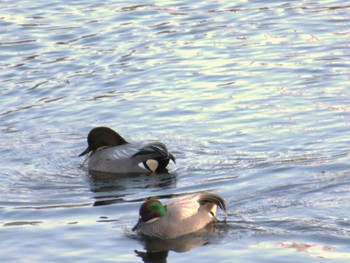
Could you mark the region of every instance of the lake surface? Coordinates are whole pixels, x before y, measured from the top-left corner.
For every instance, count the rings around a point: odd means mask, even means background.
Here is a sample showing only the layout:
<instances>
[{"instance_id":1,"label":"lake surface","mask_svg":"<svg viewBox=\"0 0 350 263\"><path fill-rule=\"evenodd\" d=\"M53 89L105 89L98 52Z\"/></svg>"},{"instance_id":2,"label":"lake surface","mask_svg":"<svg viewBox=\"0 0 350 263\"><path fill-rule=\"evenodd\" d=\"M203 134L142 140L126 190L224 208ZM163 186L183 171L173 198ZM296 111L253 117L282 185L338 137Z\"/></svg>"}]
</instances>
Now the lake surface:
<instances>
[{"instance_id":1,"label":"lake surface","mask_svg":"<svg viewBox=\"0 0 350 263\"><path fill-rule=\"evenodd\" d=\"M164 1L49 1L0 1L0 156L0 226L1 262L156 262L305 262L350 262L350 135L350 5L345 1ZM138 218L138 209L144 198L157 195L165 202L171 197L205 190L213 191L223 196L228 202L228 213L218 213L220 223L208 232L194 234L176 242L149 243L137 237L131 230ZM90 129L100 125L110 126L129 140L159 140L166 143L177 159L177 163L170 166L170 174L93 178L83 165L84 159L76 157L86 148L86 136Z\"/></svg>"}]
</instances>

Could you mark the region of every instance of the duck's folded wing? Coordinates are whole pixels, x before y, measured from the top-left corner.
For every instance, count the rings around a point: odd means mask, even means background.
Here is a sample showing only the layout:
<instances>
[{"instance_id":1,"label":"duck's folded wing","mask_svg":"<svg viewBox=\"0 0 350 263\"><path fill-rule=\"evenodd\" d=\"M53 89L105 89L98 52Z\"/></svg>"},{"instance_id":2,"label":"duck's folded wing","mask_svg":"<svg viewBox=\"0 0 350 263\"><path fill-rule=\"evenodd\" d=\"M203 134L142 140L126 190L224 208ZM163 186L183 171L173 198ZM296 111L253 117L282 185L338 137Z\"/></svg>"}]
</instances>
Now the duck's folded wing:
<instances>
[{"instance_id":1,"label":"duck's folded wing","mask_svg":"<svg viewBox=\"0 0 350 263\"><path fill-rule=\"evenodd\" d=\"M175 218L178 220L183 220L191 217L202 212L210 213L215 205L219 207L224 211L226 211L226 203L224 199L220 196L214 193L206 192L202 192L197 194L176 199L166 205L169 217ZM215 213L212 215L215 216Z\"/></svg>"},{"instance_id":2,"label":"duck's folded wing","mask_svg":"<svg viewBox=\"0 0 350 263\"><path fill-rule=\"evenodd\" d=\"M198 213L199 207L200 209L199 196L197 195L193 195L191 196L187 196L176 199L173 201L167 204L166 205L169 217L173 218L177 220L183 220L192 216Z\"/></svg>"},{"instance_id":3,"label":"duck's folded wing","mask_svg":"<svg viewBox=\"0 0 350 263\"><path fill-rule=\"evenodd\" d=\"M217 207L219 207L224 211L226 211L226 203L224 199L220 196L214 193L202 192L191 196L181 199L176 202L169 204L169 212L173 214L174 217L177 217L178 220L183 220L191 218L196 218L197 222L201 222L200 226L201 225L205 225L211 221L216 217Z\"/></svg>"},{"instance_id":4,"label":"duck's folded wing","mask_svg":"<svg viewBox=\"0 0 350 263\"><path fill-rule=\"evenodd\" d=\"M156 143L151 143L146 145L139 149L139 151L135 153L132 157L134 159L138 161L139 162L144 162L151 159L158 160L166 160L172 159L175 163L175 159L174 157L168 150L164 144L159 142L154 142Z\"/></svg>"}]
</instances>

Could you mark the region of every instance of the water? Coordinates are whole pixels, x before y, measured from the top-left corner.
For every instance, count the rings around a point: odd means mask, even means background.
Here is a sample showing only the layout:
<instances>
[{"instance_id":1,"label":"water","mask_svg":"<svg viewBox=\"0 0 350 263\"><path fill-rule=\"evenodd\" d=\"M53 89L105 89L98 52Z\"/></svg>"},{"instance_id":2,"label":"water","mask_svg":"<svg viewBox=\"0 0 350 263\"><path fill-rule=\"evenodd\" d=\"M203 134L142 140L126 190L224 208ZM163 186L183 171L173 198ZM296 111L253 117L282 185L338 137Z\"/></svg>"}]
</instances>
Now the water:
<instances>
[{"instance_id":1,"label":"water","mask_svg":"<svg viewBox=\"0 0 350 263\"><path fill-rule=\"evenodd\" d=\"M200 262L348 262L350 257L349 108L349 50L350 6L343 1L210 1L164 2L142 1L125 2L117 1L1 1L0 22L0 121L1 125L0 148L0 204L1 262L186 262L190 259ZM149 244L138 238L130 231L138 217L138 209L142 199L151 196L159 196L165 201L171 196L201 191L210 190L222 194L228 203L228 214L219 213L220 222L212 232L197 234L176 243ZM86 136L91 127L106 125L118 130L124 137L139 140L158 139L166 143L177 158L177 164L170 167L171 175L92 179L77 156L86 146ZM160 251L151 254L155 246Z\"/></svg>"}]
</instances>

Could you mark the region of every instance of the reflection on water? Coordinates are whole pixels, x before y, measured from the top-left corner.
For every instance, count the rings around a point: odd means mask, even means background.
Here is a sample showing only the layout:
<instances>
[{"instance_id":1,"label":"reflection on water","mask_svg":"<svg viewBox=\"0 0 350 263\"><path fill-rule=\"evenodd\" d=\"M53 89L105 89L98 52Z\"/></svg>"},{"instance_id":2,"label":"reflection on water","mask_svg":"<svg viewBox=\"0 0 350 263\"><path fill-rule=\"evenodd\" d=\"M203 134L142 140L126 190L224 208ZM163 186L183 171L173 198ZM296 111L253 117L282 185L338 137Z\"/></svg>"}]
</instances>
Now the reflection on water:
<instances>
[{"instance_id":1,"label":"reflection on water","mask_svg":"<svg viewBox=\"0 0 350 263\"><path fill-rule=\"evenodd\" d=\"M106 183L106 184L110 183L112 185L117 185L123 189L134 188L146 188L153 187L170 188L175 187L176 179L176 174L167 173L161 174L120 174L106 173L93 171L89 171L88 175L91 179L91 181L95 185Z\"/></svg>"},{"instance_id":2,"label":"reflection on water","mask_svg":"<svg viewBox=\"0 0 350 263\"><path fill-rule=\"evenodd\" d=\"M143 245L145 251L135 250L136 255L142 258L143 262L166 262L169 251L177 252L178 253L182 252L186 252L198 247L205 246L211 244L217 243L223 236L225 227L224 223L216 222L208 225L204 228L196 233L190 234L174 239L166 240L162 240L146 237L139 237L138 239Z\"/></svg>"},{"instance_id":3,"label":"reflection on water","mask_svg":"<svg viewBox=\"0 0 350 263\"><path fill-rule=\"evenodd\" d=\"M175 188L177 179L175 174L148 174L144 175L130 174L114 174L90 171L89 170L90 182L90 188L93 193L96 200L93 205L96 206L105 205L122 202L128 202L125 198L129 195L136 193L145 189L168 189ZM136 200L135 198L134 202L142 200L143 199Z\"/></svg>"},{"instance_id":4,"label":"reflection on water","mask_svg":"<svg viewBox=\"0 0 350 263\"><path fill-rule=\"evenodd\" d=\"M134 250L135 254L142 259L142 262L149 263L154 262L162 263L166 263L169 251L168 250L164 250L156 252L145 252Z\"/></svg>"}]
</instances>

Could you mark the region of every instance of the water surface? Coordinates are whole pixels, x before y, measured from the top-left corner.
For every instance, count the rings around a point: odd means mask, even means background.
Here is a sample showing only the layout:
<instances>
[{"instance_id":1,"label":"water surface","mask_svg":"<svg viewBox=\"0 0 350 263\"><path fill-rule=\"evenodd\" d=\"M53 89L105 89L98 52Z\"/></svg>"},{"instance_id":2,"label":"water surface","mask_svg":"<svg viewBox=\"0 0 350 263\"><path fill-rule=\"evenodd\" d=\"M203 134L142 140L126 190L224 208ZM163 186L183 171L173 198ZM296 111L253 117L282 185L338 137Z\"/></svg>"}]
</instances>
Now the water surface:
<instances>
[{"instance_id":1,"label":"water surface","mask_svg":"<svg viewBox=\"0 0 350 263\"><path fill-rule=\"evenodd\" d=\"M14 262L186 262L190 259L200 262L349 262L350 256L349 110L349 50L350 6L342 1L221 1L177 2L79 1L31 1L1 1L0 22L0 124L0 204L1 262ZM165 202L171 197L205 190L216 191L228 201L228 213L219 213L220 223L206 233L198 233L175 242L157 244L140 239L130 231L138 217L138 209L144 198L157 195ZM177 158L177 165L170 165L170 175L92 178L78 155L86 146L86 135L91 128L100 125L111 126L129 140L163 140Z\"/></svg>"}]
</instances>

